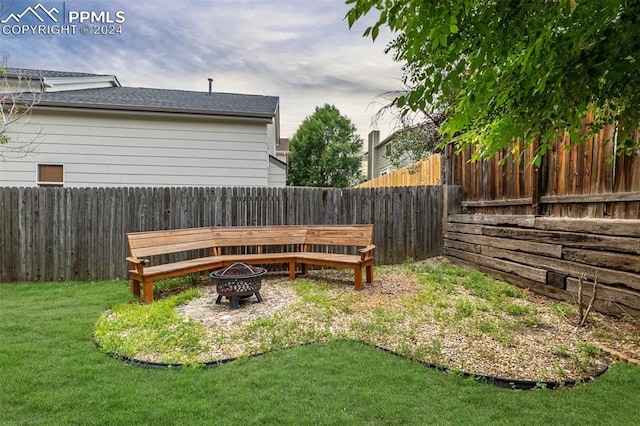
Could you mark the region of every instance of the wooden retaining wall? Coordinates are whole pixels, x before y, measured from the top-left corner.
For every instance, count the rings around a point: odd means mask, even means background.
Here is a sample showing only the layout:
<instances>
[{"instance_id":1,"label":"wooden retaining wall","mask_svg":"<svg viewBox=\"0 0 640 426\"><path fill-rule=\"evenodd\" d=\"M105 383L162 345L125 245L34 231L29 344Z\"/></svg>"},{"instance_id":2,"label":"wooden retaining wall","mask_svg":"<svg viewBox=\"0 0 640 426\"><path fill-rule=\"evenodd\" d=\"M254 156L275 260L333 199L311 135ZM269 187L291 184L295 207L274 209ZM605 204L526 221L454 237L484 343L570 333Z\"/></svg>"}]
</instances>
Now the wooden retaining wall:
<instances>
[{"instance_id":1,"label":"wooden retaining wall","mask_svg":"<svg viewBox=\"0 0 640 426\"><path fill-rule=\"evenodd\" d=\"M576 300L579 278L584 272L589 284L584 288L585 301L591 296L593 282L596 277L599 284L595 308L602 312L618 315L625 314L640 319L640 220L552 217L505 215L485 215L453 214L448 216L444 244L444 253L455 264L489 274L544 295L563 300Z\"/></svg>"},{"instance_id":2,"label":"wooden retaining wall","mask_svg":"<svg viewBox=\"0 0 640 426\"><path fill-rule=\"evenodd\" d=\"M439 186L347 189L299 188L53 188L0 188L0 282L22 281L95 280L127 278L127 245L125 236L126 232L213 226L249 226L297 224L375 224L376 263L400 263L408 258L423 259L442 254L443 207L446 192L459 193L458 189Z\"/></svg>"}]
</instances>

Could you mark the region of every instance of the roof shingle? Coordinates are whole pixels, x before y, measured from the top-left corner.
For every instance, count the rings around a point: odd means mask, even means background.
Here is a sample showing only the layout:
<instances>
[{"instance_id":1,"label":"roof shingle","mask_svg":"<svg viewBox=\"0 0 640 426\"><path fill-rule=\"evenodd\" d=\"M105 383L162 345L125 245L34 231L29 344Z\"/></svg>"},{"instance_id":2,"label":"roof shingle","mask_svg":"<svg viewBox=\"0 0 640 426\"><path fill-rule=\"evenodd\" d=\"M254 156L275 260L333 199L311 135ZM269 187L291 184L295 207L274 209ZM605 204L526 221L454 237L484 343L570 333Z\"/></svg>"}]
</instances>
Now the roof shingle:
<instances>
[{"instance_id":1,"label":"roof shingle","mask_svg":"<svg viewBox=\"0 0 640 426\"><path fill-rule=\"evenodd\" d=\"M270 96L214 92L210 94L207 92L146 88L123 87L119 86L114 87L58 91L41 93L38 104L42 106L50 106L118 110L184 113L210 115L224 115L248 117L269 118L275 116L278 108L279 98L275 96ZM24 77L34 79L59 77L78 78L102 77L111 75L43 70L6 68L7 75L12 76L19 74Z\"/></svg>"},{"instance_id":2,"label":"roof shingle","mask_svg":"<svg viewBox=\"0 0 640 426\"><path fill-rule=\"evenodd\" d=\"M112 87L108 88L89 89L43 93L40 98L39 105L84 107L89 108L134 110L147 111L182 112L219 115L234 115L264 117L274 117L278 106L278 97L214 92L213 93L162 89L121 87Z\"/></svg>"}]
</instances>

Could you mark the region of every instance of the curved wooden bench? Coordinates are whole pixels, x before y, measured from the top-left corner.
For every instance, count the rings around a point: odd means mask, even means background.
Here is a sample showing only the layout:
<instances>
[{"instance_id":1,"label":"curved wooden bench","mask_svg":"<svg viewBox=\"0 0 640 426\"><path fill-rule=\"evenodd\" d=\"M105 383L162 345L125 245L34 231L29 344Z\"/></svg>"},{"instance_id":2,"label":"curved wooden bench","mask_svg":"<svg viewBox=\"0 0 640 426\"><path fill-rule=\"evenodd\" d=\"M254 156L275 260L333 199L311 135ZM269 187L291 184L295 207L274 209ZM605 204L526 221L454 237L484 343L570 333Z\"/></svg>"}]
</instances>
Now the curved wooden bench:
<instances>
[{"instance_id":1,"label":"curved wooden bench","mask_svg":"<svg viewBox=\"0 0 640 426\"><path fill-rule=\"evenodd\" d=\"M153 282L157 280L220 268L238 262L257 265L282 263L289 265L289 274L292 281L296 276L296 264L301 264L302 273L306 275L308 265L314 265L354 269L355 290L362 290L362 269L366 268L366 280L369 284L373 279L374 225L330 225L286 226L245 227L216 227L127 233L129 255L127 259L134 267L129 271L131 282L131 292L140 298L142 282L142 301L150 304L153 300ZM349 253L347 247L359 248L356 254Z\"/></svg>"}]
</instances>

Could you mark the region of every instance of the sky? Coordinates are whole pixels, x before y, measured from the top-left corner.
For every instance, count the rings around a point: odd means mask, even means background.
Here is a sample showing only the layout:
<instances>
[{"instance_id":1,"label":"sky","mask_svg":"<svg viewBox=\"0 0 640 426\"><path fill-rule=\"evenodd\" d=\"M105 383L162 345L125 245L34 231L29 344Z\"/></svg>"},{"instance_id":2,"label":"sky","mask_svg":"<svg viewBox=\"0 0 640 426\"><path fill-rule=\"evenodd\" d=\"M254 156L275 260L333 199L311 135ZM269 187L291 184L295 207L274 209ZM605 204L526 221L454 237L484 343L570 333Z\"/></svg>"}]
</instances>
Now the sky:
<instances>
[{"instance_id":1,"label":"sky","mask_svg":"<svg viewBox=\"0 0 640 426\"><path fill-rule=\"evenodd\" d=\"M392 132L396 123L389 113L375 123L371 120L386 100L380 95L401 88L402 66L383 52L392 35L383 29L375 43L361 35L373 16L349 29L345 16L350 7L340 0L267 0L151 1L97 0L37 1L0 0L0 21L22 13L29 7L34 8L45 22L39 22L31 12L0 25L0 54L9 56L5 64L10 67L69 71L116 75L122 86L204 91L208 90L208 78L213 78L213 91L278 96L280 100L281 137L291 137L303 120L324 104L333 104L353 122L364 142L372 129L380 130L382 139ZM44 25L49 34L37 34L38 30L24 29L25 25ZM97 30L120 32L106 35L92 34ZM89 34L82 34L82 25L88 25ZM56 21L45 15L44 10L49 11ZM66 27L69 34L59 34Z\"/></svg>"}]
</instances>

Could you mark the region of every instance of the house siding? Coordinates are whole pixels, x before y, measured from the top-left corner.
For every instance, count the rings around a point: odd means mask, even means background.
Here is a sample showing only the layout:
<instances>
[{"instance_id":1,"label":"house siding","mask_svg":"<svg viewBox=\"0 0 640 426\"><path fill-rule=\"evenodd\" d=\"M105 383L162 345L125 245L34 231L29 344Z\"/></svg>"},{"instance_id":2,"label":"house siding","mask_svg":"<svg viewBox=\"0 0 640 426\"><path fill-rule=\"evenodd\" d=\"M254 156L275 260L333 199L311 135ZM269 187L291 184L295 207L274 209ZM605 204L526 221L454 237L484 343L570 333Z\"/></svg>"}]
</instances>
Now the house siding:
<instances>
[{"instance_id":1,"label":"house siding","mask_svg":"<svg viewBox=\"0 0 640 426\"><path fill-rule=\"evenodd\" d=\"M286 184L287 171L286 166L282 168L282 165L276 164L269 160L269 166L268 187L284 187Z\"/></svg>"},{"instance_id":2,"label":"house siding","mask_svg":"<svg viewBox=\"0 0 640 426\"><path fill-rule=\"evenodd\" d=\"M379 177L381 172L387 167L391 166L391 160L385 155L386 145L385 144L375 148L375 157L374 174L373 178Z\"/></svg>"},{"instance_id":3,"label":"house siding","mask_svg":"<svg viewBox=\"0 0 640 426\"><path fill-rule=\"evenodd\" d=\"M23 158L13 159L0 163L0 186L36 186L37 164L63 164L66 187L129 186L267 186L269 173L267 136L268 129L265 121L190 116L182 114L164 114L72 111L63 109L37 109L30 118L31 124L20 127L21 139L36 138L36 151Z\"/></svg>"}]
</instances>

